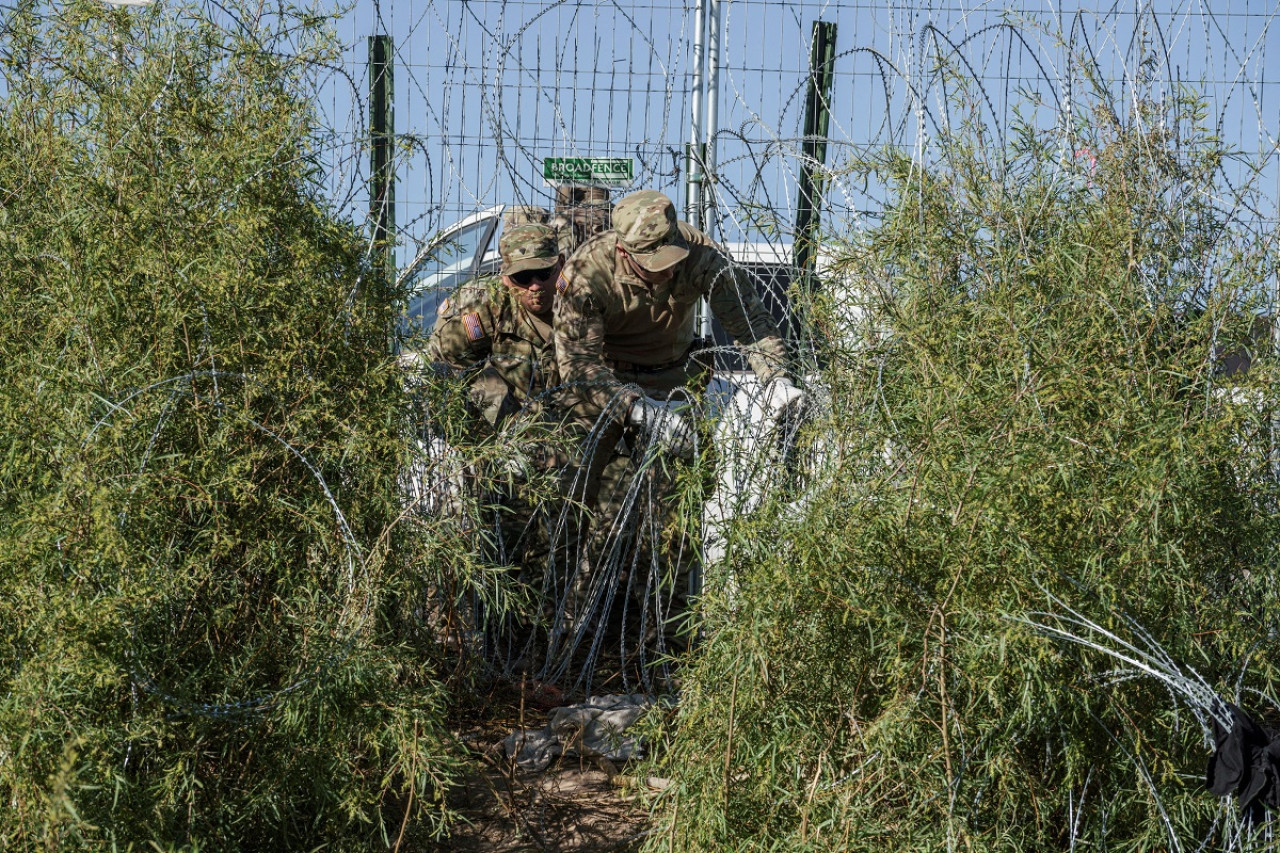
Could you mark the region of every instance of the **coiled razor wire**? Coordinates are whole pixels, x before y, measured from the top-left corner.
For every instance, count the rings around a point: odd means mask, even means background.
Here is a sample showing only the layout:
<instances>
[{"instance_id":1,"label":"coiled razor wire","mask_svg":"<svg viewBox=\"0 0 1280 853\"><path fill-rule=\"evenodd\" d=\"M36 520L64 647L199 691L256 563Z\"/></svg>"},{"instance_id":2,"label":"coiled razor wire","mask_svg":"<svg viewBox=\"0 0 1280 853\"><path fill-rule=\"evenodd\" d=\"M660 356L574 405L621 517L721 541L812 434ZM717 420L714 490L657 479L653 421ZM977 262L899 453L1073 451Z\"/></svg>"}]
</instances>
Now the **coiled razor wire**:
<instances>
[{"instance_id":1,"label":"coiled razor wire","mask_svg":"<svg viewBox=\"0 0 1280 853\"><path fill-rule=\"evenodd\" d=\"M631 692L633 676L647 691L656 688L651 676L669 677L667 627L675 589L672 575L684 557L684 540L664 546L662 538L670 495L658 490L659 467L666 463L662 447L653 440L640 440L632 433L621 496L611 496L616 508L605 531L592 530L579 544L581 553L564 588L555 590L557 630L553 633L546 661L539 674L554 683L569 675L589 693L612 627L617 629L617 656L624 692ZM624 396L615 394L593 429L570 493L579 495L586 486L585 477L593 457L602 450L600 440L607 424L621 419ZM571 594L585 573L590 576L586 592L571 620L565 615ZM638 637L627 637L633 609L639 605ZM585 647L585 658L576 672L569 672L576 654ZM638 667L634 676L627 664L634 661Z\"/></svg>"},{"instance_id":2,"label":"coiled razor wire","mask_svg":"<svg viewBox=\"0 0 1280 853\"><path fill-rule=\"evenodd\" d=\"M818 183L823 243L861 230L878 218L889 191L853 163L886 149L899 150L926 166L941 140L967 119L979 122L1000 159L1024 122L1057 152L1065 181L1080 179L1076 156L1099 125L1089 117L1094 106L1118 123L1143 122L1142 104L1171 102L1190 89L1205 93L1208 129L1239 155L1226 158L1218 169L1230 191L1223 210L1264 230L1275 222L1275 181L1279 163L1273 54L1280 8L1273 2L1234 4L1228 11L1184 2L1141 2L1100 8L1081 3L1032 9L980 3L924 4L887 0L800 0L794 3L740 0L724 8L718 50L720 120L706 164L715 171L702 190L717 200L708 231L721 240L769 239L790 250L802 169L811 168ZM462 5L436 0L360 0L342 22L345 67L325 83L326 119L334 125L333 196L363 216L358 177L368 135L365 95L354 82L366 78L367 36L385 32L393 41L402 106L396 116L399 219L407 248L478 209L500 202L546 204L552 199L539 161L555 156L635 158L637 187L661 189L680 201L692 103L695 2L643 7L525 0L478 0ZM814 22L839 24L838 50L832 58L825 163L807 153L801 122L811 77L806 60Z\"/></svg>"},{"instance_id":3,"label":"coiled razor wire","mask_svg":"<svg viewBox=\"0 0 1280 853\"><path fill-rule=\"evenodd\" d=\"M1053 609L1030 613L1025 616L1005 616L1008 621L1024 625L1042 636L1079 646L1101 654L1116 662L1117 668L1111 674L1112 679L1150 678L1163 687L1174 701L1185 704L1198 722L1206 749L1213 749L1214 739L1210 721L1230 732L1234 721L1226 700L1194 668L1177 662L1144 626L1124 612L1113 612L1129 634L1103 626L1041 587ZM1205 850L1217 839L1224 843L1223 851L1244 851L1253 848L1258 839L1253 837L1249 823L1224 798L1212 825L1196 847L1197 852ZM1138 753L1119 741L1109 726L1099 724L1135 765L1157 807L1173 850L1183 849L1154 781ZM1273 828L1270 821L1263 828L1262 848L1270 849ZM1257 691L1251 691L1273 709L1280 709L1280 702ZM1233 701L1239 703L1241 688L1237 682Z\"/></svg>"},{"instance_id":4,"label":"coiled razor wire","mask_svg":"<svg viewBox=\"0 0 1280 853\"><path fill-rule=\"evenodd\" d=\"M245 387L252 386L273 401L278 398L268 387L248 374L212 369L195 371L155 382L135 390L115 401L103 400L110 411L95 422L82 441L82 449L90 448L101 429L122 417L133 417L128 405L152 394L167 394L147 442L146 448L133 475L138 478L148 469L153 453L165 427L182 399L193 395L196 381L207 380L213 384L213 407L219 416L235 417L278 445L303 466L319 488L333 515L341 542L345 589L344 602L336 624L346 624L346 636L338 642L338 652L327 656L296 676L283 687L235 700L195 701L177 695L150 675L135 668L129 671L133 685L158 698L170 707L173 715L224 719L268 711L278 706L283 698L316 681L326 671L346 659L369 616L371 596L358 594L359 571L364 566L363 551L339 505L320 470L307 456L277 432L246 413L224 403L219 382L235 382ZM128 511L121 511L115 523L123 531L129 524ZM130 626L130 640L136 641L135 626Z\"/></svg>"},{"instance_id":5,"label":"coiled razor wire","mask_svg":"<svg viewBox=\"0 0 1280 853\"><path fill-rule=\"evenodd\" d=\"M716 485L701 507L703 538L664 536L673 522L670 462L661 444L628 431L615 447L605 444L623 418L629 396L620 389L580 441L565 495L538 508L517 532L502 530L502 490L487 489L481 471L469 468L463 453L450 447L424 411L417 456L407 477L406 494L414 514L477 531L477 546L500 566L519 562L518 540L541 524L550 544L543 564L518 568L533 587L535 619L543 613L540 637L516 614L495 612L488 598L471 596L469 642L496 672L511 676L518 671L559 687L588 694L599 684L620 678L622 691L663 692L671 682L677 647L671 640L678 569L689 570L689 600L700 591L707 561L718 562L732 522L755 511L769 495L801 500L806 478L796 472L813 469L818 459L798 459L797 430L818 405L812 388L807 412L783 412L770 405L765 388L749 385L719 391L733 400L723 405L712 429L712 447L704 447L696 437L692 466L711 465ZM610 512L589 518L580 498L588 493L588 475L602 453L614 454L607 463L627 469L617 479L618 494L600 496L596 507L611 506ZM689 417L705 412L711 402L677 390L671 397L687 405ZM567 388L554 387L533 398L547 404ZM704 360L730 349L710 347L695 354ZM712 580L720 590L732 582L717 574Z\"/></svg>"}]
</instances>

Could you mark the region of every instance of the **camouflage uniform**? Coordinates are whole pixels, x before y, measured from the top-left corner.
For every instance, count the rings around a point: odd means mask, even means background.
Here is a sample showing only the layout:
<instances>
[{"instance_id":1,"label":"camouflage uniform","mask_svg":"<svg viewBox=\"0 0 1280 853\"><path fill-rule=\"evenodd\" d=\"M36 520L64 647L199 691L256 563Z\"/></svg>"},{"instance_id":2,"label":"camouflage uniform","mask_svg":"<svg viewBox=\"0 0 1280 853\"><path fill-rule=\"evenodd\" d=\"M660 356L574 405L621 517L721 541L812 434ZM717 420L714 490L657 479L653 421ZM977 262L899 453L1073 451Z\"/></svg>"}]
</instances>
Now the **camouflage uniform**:
<instances>
[{"instance_id":1,"label":"camouflage uniform","mask_svg":"<svg viewBox=\"0 0 1280 853\"><path fill-rule=\"evenodd\" d=\"M603 436L592 459L581 461L587 472L579 498L596 513L592 556L600 559L603 531L635 529L635 522L616 523L621 500L636 469L628 451L619 447L628 410L641 395L661 399L682 388L695 397L705 389L711 368L695 355L695 311L701 298L708 297L710 309L742 348L763 383L785 374L786 348L775 323L748 277L703 233L684 222L677 222L671 201L660 193L644 190L620 201L614 212L614 229L592 238L569 259L559 279L554 322L557 361L571 411L583 426L593 424L604 415ZM617 248L660 247L672 252L688 249L668 282L651 286L639 278ZM684 561L674 570L675 610L682 611L690 566ZM670 495L673 482L657 468L650 468L655 495ZM579 578L579 596L590 580Z\"/></svg>"},{"instance_id":2,"label":"camouflage uniform","mask_svg":"<svg viewBox=\"0 0 1280 853\"><path fill-rule=\"evenodd\" d=\"M567 257L586 241L610 227L610 214L612 207L608 197L608 191L602 188L575 188L562 187L557 189L557 202L554 214L545 207L534 205L511 205L503 214L502 223L504 231L522 225L548 225L555 232L560 252Z\"/></svg>"},{"instance_id":3,"label":"camouflage uniform","mask_svg":"<svg viewBox=\"0 0 1280 853\"><path fill-rule=\"evenodd\" d=\"M496 429L510 416L523 409L539 413L551 402L547 391L560 386L551 324L526 311L499 278L493 277L467 283L441 305L428 346L429 357L448 366L460 374L469 376L472 406L487 425Z\"/></svg>"},{"instance_id":4,"label":"camouflage uniform","mask_svg":"<svg viewBox=\"0 0 1280 853\"><path fill-rule=\"evenodd\" d=\"M696 335L695 314L699 300L707 296L711 311L744 351L763 384L785 374L786 348L772 317L762 303L750 279L705 234L680 221L676 225L689 255L679 264L671 281L652 288L638 278L617 250L620 238L616 229L600 234L581 247L561 272L555 315L556 355L564 382L573 390L575 416L589 423L594 421L617 395L623 405L614 410L620 426L627 407L644 392L659 399L703 373L703 365L692 363L691 354ZM638 211L641 217L675 222L670 200L658 193L645 193L651 207ZM624 383L638 384L640 390L625 388Z\"/></svg>"},{"instance_id":5,"label":"camouflage uniform","mask_svg":"<svg viewBox=\"0 0 1280 853\"><path fill-rule=\"evenodd\" d=\"M468 383L475 429L485 433L509 426L505 431L527 439L516 451L529 468L558 480L557 495L563 497L570 455L563 448L563 425L566 415L558 396L559 379L550 320L529 311L499 276L468 282L442 304L428 345L428 358L447 366ZM542 575L549 562L558 576L575 546L577 518L567 518L562 499L531 493L519 484L502 485L503 476L496 476L484 485L497 492L487 501L500 507L500 558L525 566L528 582L548 584L554 579ZM514 274L524 264L539 264L549 256L553 265L560 256L553 231L545 226L519 226L507 231L500 242L504 275ZM517 431L509 429L518 420Z\"/></svg>"},{"instance_id":6,"label":"camouflage uniform","mask_svg":"<svg viewBox=\"0 0 1280 853\"><path fill-rule=\"evenodd\" d=\"M558 187L556 194L556 213L546 221L557 233L561 250L568 258L579 247L593 237L611 228L611 215L612 207L607 189L602 187Z\"/></svg>"}]
</instances>

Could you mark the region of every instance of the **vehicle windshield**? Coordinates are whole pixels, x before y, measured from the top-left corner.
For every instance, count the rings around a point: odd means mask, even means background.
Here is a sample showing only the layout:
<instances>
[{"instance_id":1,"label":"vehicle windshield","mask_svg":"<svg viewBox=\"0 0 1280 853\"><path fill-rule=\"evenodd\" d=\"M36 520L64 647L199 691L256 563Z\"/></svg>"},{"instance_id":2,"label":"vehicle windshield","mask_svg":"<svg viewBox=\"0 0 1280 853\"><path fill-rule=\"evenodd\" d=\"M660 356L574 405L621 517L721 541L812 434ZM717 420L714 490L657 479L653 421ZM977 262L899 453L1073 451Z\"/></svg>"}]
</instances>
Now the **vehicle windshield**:
<instances>
[{"instance_id":1,"label":"vehicle windshield","mask_svg":"<svg viewBox=\"0 0 1280 853\"><path fill-rule=\"evenodd\" d=\"M497 220L493 218L485 218L461 228L431 246L407 276L406 288L409 293L401 330L405 336L430 334L439 305L453 290L476 274L477 259L488 246Z\"/></svg>"}]
</instances>

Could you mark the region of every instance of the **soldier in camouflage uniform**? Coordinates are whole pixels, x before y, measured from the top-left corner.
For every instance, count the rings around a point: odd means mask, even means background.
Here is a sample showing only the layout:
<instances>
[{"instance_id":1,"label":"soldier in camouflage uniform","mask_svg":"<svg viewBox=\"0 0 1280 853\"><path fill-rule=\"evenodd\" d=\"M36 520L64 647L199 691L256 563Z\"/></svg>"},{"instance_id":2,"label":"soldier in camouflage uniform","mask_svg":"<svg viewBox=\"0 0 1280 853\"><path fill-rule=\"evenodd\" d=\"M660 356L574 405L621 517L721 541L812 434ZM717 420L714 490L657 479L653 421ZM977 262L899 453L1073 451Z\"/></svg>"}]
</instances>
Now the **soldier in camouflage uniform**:
<instances>
[{"instance_id":1,"label":"soldier in camouflage uniform","mask_svg":"<svg viewBox=\"0 0 1280 853\"><path fill-rule=\"evenodd\" d=\"M500 430L517 436L519 461L512 469L526 468L558 479L567 468L568 454L555 446L554 435L566 417L558 399L558 374L551 323L555 295L554 284L564 262L553 230L545 225L523 225L506 229L498 244L503 263L500 276L467 283L441 305L428 346L428 357L468 381L476 431ZM554 579L542 576L549 563L564 563L577 540L573 533L576 520L567 518L560 499L566 487L560 482L552 495L529 496L518 486L495 498L504 508L500 521L504 561L524 566L529 583L548 583ZM493 476L491 486L498 490L503 477Z\"/></svg>"},{"instance_id":2,"label":"soldier in camouflage uniform","mask_svg":"<svg viewBox=\"0 0 1280 853\"><path fill-rule=\"evenodd\" d=\"M429 357L468 377L474 409L489 427L499 428L506 419L522 410L539 413L549 402L548 390L559 385L551 323L555 296L553 285L564 261L552 229L544 225L523 225L505 230L498 245L504 263L499 277L470 281L441 304L428 346Z\"/></svg>"},{"instance_id":3,"label":"soldier in camouflage uniform","mask_svg":"<svg viewBox=\"0 0 1280 853\"><path fill-rule=\"evenodd\" d=\"M611 204L607 187L558 187L556 193L556 205L554 214L545 207L525 204L509 206L503 214L502 223L504 231L522 225L547 225L555 231L561 254L568 258L579 245L610 227Z\"/></svg>"},{"instance_id":4,"label":"soldier in camouflage uniform","mask_svg":"<svg viewBox=\"0 0 1280 853\"><path fill-rule=\"evenodd\" d=\"M597 512L595 539L608 525L627 530L632 524L613 525L619 499L638 460L610 451L627 432L627 446L638 451L651 441L674 457L690 457L696 434L679 404L698 397L711 377L709 367L695 355L695 310L702 297L745 354L761 382L781 405L795 405L802 395L787 375L785 343L748 277L705 234L677 219L671 199L656 191L639 191L619 200L613 212L613 228L586 242L567 263L556 284L555 333L556 357L574 417L584 426L600 422L601 445L586 465L581 498ZM688 564L675 567L674 610L681 611L687 587ZM670 492L670 479L655 486L657 493ZM579 598L590 579L579 578ZM598 559L598 540L590 552Z\"/></svg>"},{"instance_id":5,"label":"soldier in camouflage uniform","mask_svg":"<svg viewBox=\"0 0 1280 853\"><path fill-rule=\"evenodd\" d=\"M557 231L561 250L568 258L582 244L611 227L610 213L612 209L608 188L596 186L560 186L556 192L556 213L546 222Z\"/></svg>"}]
</instances>

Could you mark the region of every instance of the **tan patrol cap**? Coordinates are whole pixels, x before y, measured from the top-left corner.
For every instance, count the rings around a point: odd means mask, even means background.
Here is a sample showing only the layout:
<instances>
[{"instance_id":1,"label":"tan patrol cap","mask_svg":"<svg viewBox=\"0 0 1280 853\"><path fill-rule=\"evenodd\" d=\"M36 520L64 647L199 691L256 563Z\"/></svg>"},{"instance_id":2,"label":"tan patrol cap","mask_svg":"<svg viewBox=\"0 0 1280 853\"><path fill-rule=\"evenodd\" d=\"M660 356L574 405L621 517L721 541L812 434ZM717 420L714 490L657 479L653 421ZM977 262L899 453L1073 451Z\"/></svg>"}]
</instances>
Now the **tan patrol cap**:
<instances>
[{"instance_id":1,"label":"tan patrol cap","mask_svg":"<svg viewBox=\"0 0 1280 853\"><path fill-rule=\"evenodd\" d=\"M503 263L501 274L507 277L526 270L549 268L558 262L560 255L556 233L552 228L544 225L522 225L512 228L506 229L499 241L499 250Z\"/></svg>"},{"instance_id":2,"label":"tan patrol cap","mask_svg":"<svg viewBox=\"0 0 1280 853\"><path fill-rule=\"evenodd\" d=\"M613 210L613 225L618 237L618 244L644 269L651 272L661 272L685 259L689 252L688 244L679 231L673 202L666 196L655 190L643 190L628 195L619 201Z\"/></svg>"}]
</instances>

